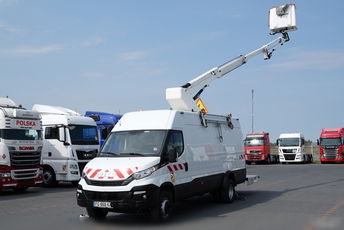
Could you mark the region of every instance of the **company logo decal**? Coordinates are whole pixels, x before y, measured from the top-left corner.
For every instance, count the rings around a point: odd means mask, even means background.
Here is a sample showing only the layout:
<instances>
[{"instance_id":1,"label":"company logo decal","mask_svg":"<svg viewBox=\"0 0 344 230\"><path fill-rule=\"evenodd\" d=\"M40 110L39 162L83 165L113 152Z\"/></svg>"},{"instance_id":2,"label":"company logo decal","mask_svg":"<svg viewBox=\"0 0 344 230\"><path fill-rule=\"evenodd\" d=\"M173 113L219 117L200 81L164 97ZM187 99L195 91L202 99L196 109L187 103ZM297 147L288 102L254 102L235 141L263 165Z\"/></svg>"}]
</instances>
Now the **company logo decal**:
<instances>
[{"instance_id":1,"label":"company logo decal","mask_svg":"<svg viewBox=\"0 0 344 230\"><path fill-rule=\"evenodd\" d=\"M28 150L34 150L34 147L32 146L21 146L20 145L19 150L25 150L23 151Z\"/></svg>"},{"instance_id":2,"label":"company logo decal","mask_svg":"<svg viewBox=\"0 0 344 230\"><path fill-rule=\"evenodd\" d=\"M119 169L98 169L86 168L85 170L85 174L91 179L109 179L107 180L116 179L124 179L128 177L134 173L134 172L138 171L138 167L134 167L134 169L132 169L128 168L123 170Z\"/></svg>"},{"instance_id":3,"label":"company logo decal","mask_svg":"<svg viewBox=\"0 0 344 230\"><path fill-rule=\"evenodd\" d=\"M3 153L2 158L5 159L6 157L5 153L4 155Z\"/></svg>"},{"instance_id":4,"label":"company logo decal","mask_svg":"<svg viewBox=\"0 0 344 230\"><path fill-rule=\"evenodd\" d=\"M16 125L21 126L36 126L36 122L34 121L20 120L16 120Z\"/></svg>"}]
</instances>

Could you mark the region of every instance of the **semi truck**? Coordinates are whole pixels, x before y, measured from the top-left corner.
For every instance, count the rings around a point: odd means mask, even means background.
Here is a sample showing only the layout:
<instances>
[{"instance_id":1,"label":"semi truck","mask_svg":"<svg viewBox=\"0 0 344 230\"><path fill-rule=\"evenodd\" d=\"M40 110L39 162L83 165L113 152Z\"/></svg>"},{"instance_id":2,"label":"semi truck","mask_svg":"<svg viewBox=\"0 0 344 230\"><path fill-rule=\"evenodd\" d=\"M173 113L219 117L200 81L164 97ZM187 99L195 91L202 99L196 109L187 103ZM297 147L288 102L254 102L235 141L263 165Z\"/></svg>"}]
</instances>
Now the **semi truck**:
<instances>
[{"instance_id":1,"label":"semi truck","mask_svg":"<svg viewBox=\"0 0 344 230\"><path fill-rule=\"evenodd\" d=\"M42 119L43 131L42 168L43 166L43 182L45 186L52 186L61 181L71 182L76 184L79 180L81 176L81 173L85 165L98 154L99 148L99 138L96 123L91 117L85 117L74 111L69 109L57 106L42 105L36 104L33 109L41 114Z\"/></svg>"},{"instance_id":2,"label":"semi truck","mask_svg":"<svg viewBox=\"0 0 344 230\"><path fill-rule=\"evenodd\" d=\"M262 132L264 133L251 133L247 134L245 139L244 142L245 159L247 164L251 164L253 162L260 163L258 162L263 162L269 164L273 163L277 163L279 159L277 154L272 154L270 150L270 144L269 133L268 133Z\"/></svg>"},{"instance_id":3,"label":"semi truck","mask_svg":"<svg viewBox=\"0 0 344 230\"><path fill-rule=\"evenodd\" d=\"M343 151L344 139L344 128L323 128L320 137L317 141L317 142L319 146L320 155L320 159L321 163L336 162L344 162L344 155Z\"/></svg>"},{"instance_id":4,"label":"semi truck","mask_svg":"<svg viewBox=\"0 0 344 230\"><path fill-rule=\"evenodd\" d=\"M96 219L105 218L108 212L148 212L155 218L161 220L168 220L172 213L174 203L183 199L206 193L211 193L215 199L229 204L235 197L235 189L237 185L245 182L252 183L258 180L258 175L247 175L244 152L243 138L239 120L230 115L220 115L206 114L204 107L196 104L201 94L211 82L218 79L247 62L251 58L262 53L266 59L270 58L272 51L289 40L284 22L279 25L284 28L282 36L254 51L246 55L242 55L218 67L212 69L188 82L181 87L167 88L164 95L171 109L125 113L115 126L105 143L98 157L90 161L84 169L76 193L78 205L85 208L89 216ZM286 15L292 13L291 6L286 11ZM270 16L279 17L276 13L270 13Z\"/></svg>"},{"instance_id":5,"label":"semi truck","mask_svg":"<svg viewBox=\"0 0 344 230\"><path fill-rule=\"evenodd\" d=\"M104 142L108 135L111 131L115 124L119 121L122 116L123 115L118 114L114 114L102 112L92 111L86 111L85 114L86 117L90 117L96 121L100 136L100 146L102 147Z\"/></svg>"},{"instance_id":6,"label":"semi truck","mask_svg":"<svg viewBox=\"0 0 344 230\"><path fill-rule=\"evenodd\" d=\"M299 133L281 133L276 143L278 147L279 157L279 159L281 163L291 163L295 162L302 163L309 163L313 162L313 157L311 153L306 153L305 150L305 140L303 134Z\"/></svg>"},{"instance_id":7,"label":"semi truck","mask_svg":"<svg viewBox=\"0 0 344 230\"><path fill-rule=\"evenodd\" d=\"M42 184L42 169L40 165L41 163L42 139L42 132L41 117L39 113L35 111L25 109L21 105L17 106L14 101L8 98L0 98L0 190L5 189L11 189L22 192L23 191L30 187L39 186Z\"/></svg>"}]
</instances>

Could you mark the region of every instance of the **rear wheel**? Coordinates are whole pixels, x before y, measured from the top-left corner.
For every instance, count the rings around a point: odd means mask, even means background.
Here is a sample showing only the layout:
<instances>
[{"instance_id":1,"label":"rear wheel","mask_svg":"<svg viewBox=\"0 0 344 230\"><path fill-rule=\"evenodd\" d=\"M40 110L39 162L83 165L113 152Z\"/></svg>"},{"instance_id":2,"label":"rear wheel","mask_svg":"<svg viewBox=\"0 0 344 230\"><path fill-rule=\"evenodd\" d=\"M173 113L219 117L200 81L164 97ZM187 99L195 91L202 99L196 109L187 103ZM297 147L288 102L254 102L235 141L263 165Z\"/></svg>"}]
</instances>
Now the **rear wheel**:
<instances>
[{"instance_id":1,"label":"rear wheel","mask_svg":"<svg viewBox=\"0 0 344 230\"><path fill-rule=\"evenodd\" d=\"M53 169L49 167L45 167L43 170L43 185L46 187L50 187L56 185L57 181L56 183L56 177Z\"/></svg>"},{"instance_id":2,"label":"rear wheel","mask_svg":"<svg viewBox=\"0 0 344 230\"><path fill-rule=\"evenodd\" d=\"M88 207L87 209L86 207L87 213L88 214L90 218L94 219L99 220L105 219L106 215L107 217L108 211L107 209L98 208L94 208Z\"/></svg>"},{"instance_id":3,"label":"rear wheel","mask_svg":"<svg viewBox=\"0 0 344 230\"><path fill-rule=\"evenodd\" d=\"M225 203L229 203L233 202L233 201L235 197L235 186L234 182L230 177L227 182L221 189L219 194L220 196L220 201Z\"/></svg>"}]
</instances>

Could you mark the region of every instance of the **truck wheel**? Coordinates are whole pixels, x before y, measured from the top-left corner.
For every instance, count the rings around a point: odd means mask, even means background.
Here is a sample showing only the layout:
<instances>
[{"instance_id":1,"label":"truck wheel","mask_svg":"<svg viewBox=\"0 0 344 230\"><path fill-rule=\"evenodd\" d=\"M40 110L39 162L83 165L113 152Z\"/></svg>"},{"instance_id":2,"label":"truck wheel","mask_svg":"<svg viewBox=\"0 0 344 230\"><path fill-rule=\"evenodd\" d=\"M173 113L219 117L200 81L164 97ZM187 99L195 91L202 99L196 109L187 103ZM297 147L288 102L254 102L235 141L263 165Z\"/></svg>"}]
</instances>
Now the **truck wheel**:
<instances>
[{"instance_id":1,"label":"truck wheel","mask_svg":"<svg viewBox=\"0 0 344 230\"><path fill-rule=\"evenodd\" d=\"M97 220L101 220L106 218L105 217L107 216L108 213L108 210L107 209L97 208L88 207L87 209L86 207L87 213L88 214L90 218Z\"/></svg>"},{"instance_id":2,"label":"truck wheel","mask_svg":"<svg viewBox=\"0 0 344 230\"><path fill-rule=\"evenodd\" d=\"M20 187L18 188L13 188L13 191L16 192L24 192L29 188L27 187Z\"/></svg>"},{"instance_id":3,"label":"truck wheel","mask_svg":"<svg viewBox=\"0 0 344 230\"><path fill-rule=\"evenodd\" d=\"M50 187L56 185L56 177L54 171L49 167L45 167L43 170L43 186L48 187Z\"/></svg>"},{"instance_id":4,"label":"truck wheel","mask_svg":"<svg viewBox=\"0 0 344 230\"><path fill-rule=\"evenodd\" d=\"M229 203L233 202L233 201L235 197L235 187L234 183L232 179L228 179L227 185L221 188L220 193L220 200L225 203Z\"/></svg>"},{"instance_id":5,"label":"truck wheel","mask_svg":"<svg viewBox=\"0 0 344 230\"><path fill-rule=\"evenodd\" d=\"M271 156L269 154L266 160L266 163L269 164L271 164Z\"/></svg>"},{"instance_id":6,"label":"truck wheel","mask_svg":"<svg viewBox=\"0 0 344 230\"><path fill-rule=\"evenodd\" d=\"M161 221L166 221L170 219L172 213L173 207L173 197L171 192L167 190L161 190L160 192L159 199L157 207L152 209L151 212L151 217L156 220Z\"/></svg>"}]
</instances>

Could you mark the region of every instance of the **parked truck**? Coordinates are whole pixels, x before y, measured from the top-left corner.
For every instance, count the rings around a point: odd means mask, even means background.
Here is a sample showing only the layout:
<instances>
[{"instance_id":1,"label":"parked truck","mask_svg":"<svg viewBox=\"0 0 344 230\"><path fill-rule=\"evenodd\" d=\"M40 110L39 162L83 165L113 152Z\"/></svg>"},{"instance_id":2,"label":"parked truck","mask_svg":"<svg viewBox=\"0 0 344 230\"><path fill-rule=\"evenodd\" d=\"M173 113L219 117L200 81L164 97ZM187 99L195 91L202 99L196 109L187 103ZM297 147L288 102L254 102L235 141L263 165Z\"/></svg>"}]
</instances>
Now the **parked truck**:
<instances>
[{"instance_id":1,"label":"parked truck","mask_svg":"<svg viewBox=\"0 0 344 230\"><path fill-rule=\"evenodd\" d=\"M344 128L324 128L326 129L322 129L322 131L320 135L320 139L316 140L319 146L320 154L320 159L321 163L336 162L344 162L344 153L343 149L344 143Z\"/></svg>"},{"instance_id":2,"label":"parked truck","mask_svg":"<svg viewBox=\"0 0 344 230\"><path fill-rule=\"evenodd\" d=\"M122 115L117 114L113 114L109 113L92 111L86 111L85 114L86 117L90 117L96 121L100 136L100 146L102 147L104 142L108 135L111 131L116 123L119 121L122 116Z\"/></svg>"},{"instance_id":3,"label":"parked truck","mask_svg":"<svg viewBox=\"0 0 344 230\"><path fill-rule=\"evenodd\" d=\"M211 82L225 75L245 63L251 58L259 54L269 58L274 50L288 40L286 30L282 30L283 35L274 41L246 55L242 55L220 66L210 70L180 87L166 89L166 99L171 109L165 110L147 111L126 113L115 126L105 143L99 156L88 163L85 168L77 189L77 201L79 206L85 207L90 217L95 218L104 218L108 212L149 212L156 218L165 220L170 217L174 202L190 197L210 192L216 200L228 203L233 201L235 194L235 186L246 181L252 182L258 179L256 175L248 176L246 170L243 141L239 120L230 116L205 114L206 109L202 106L197 106L195 102L199 99L200 95ZM287 10L286 16L292 11ZM269 14L278 17L275 13Z\"/></svg>"},{"instance_id":4,"label":"parked truck","mask_svg":"<svg viewBox=\"0 0 344 230\"><path fill-rule=\"evenodd\" d=\"M309 163L313 162L313 157L311 153L306 153L305 150L305 140L303 134L299 133L282 133L284 134L280 134L279 138L276 143L278 147L279 157L280 162L283 163L291 163L295 162L304 163Z\"/></svg>"},{"instance_id":5,"label":"parked truck","mask_svg":"<svg viewBox=\"0 0 344 230\"><path fill-rule=\"evenodd\" d=\"M269 133L263 133L251 133L247 134L244 143L245 149L244 147L246 163L250 164L253 162L258 162L256 163L263 162L269 164L278 162L279 158L277 154L272 154L270 150L270 144Z\"/></svg>"},{"instance_id":6,"label":"parked truck","mask_svg":"<svg viewBox=\"0 0 344 230\"><path fill-rule=\"evenodd\" d=\"M41 105L35 104L32 109L40 113L42 117L43 133L43 148L42 153L43 175L43 181L45 186L51 186L60 181L65 181L74 183L78 182L81 176L81 173L85 165L98 154L99 148L99 140L97 128L95 121L91 118L82 116L78 113L72 110L57 106Z\"/></svg>"},{"instance_id":7,"label":"parked truck","mask_svg":"<svg viewBox=\"0 0 344 230\"><path fill-rule=\"evenodd\" d=\"M40 165L41 161L42 141L42 130L40 114L35 111L25 109L21 106L17 106L10 98L0 98L0 189L12 189L16 191L24 191L30 187L38 186L42 184L42 169Z\"/></svg>"}]
</instances>

